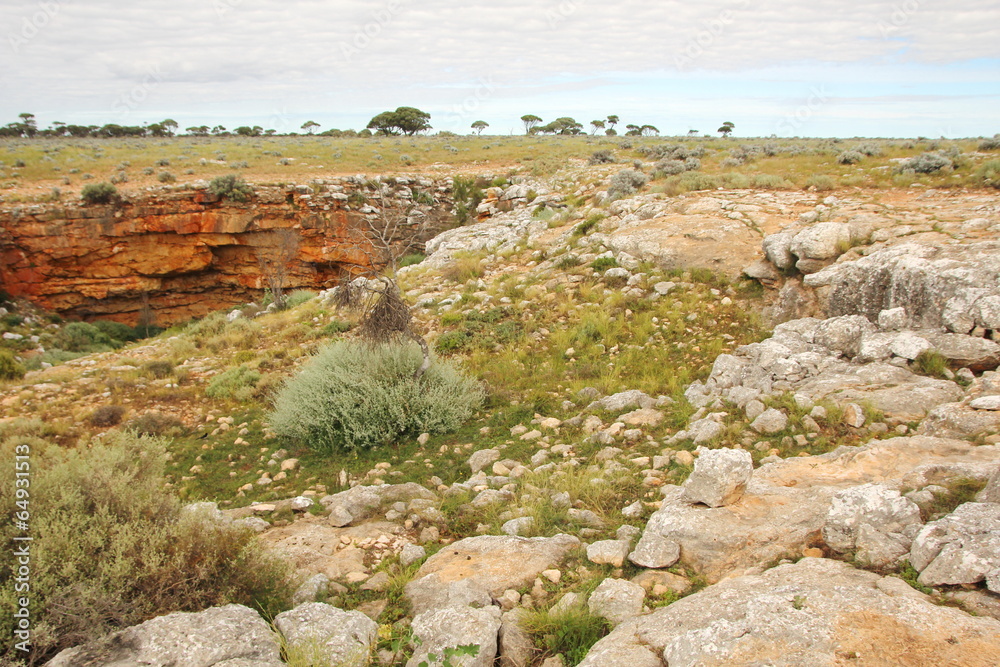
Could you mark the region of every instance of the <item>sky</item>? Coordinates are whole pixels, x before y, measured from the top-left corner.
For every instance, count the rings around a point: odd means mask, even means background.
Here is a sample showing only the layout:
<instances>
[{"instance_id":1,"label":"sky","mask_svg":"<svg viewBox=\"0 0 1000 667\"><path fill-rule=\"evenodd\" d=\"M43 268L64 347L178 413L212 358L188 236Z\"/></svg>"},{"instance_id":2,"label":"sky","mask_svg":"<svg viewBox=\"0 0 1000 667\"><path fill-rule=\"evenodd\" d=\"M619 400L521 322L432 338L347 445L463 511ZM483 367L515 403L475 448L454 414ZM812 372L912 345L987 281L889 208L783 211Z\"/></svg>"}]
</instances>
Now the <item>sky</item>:
<instances>
[{"instance_id":1,"label":"sky","mask_svg":"<svg viewBox=\"0 0 1000 667\"><path fill-rule=\"evenodd\" d=\"M624 124L653 125L666 135L715 132L725 120L735 124L734 136L790 136L976 137L1000 133L1000 1L703 0L686 2L623 0L613 3L594 0L168 0L0 0L0 124L16 121L20 112L34 113L41 128L57 120L65 123L141 125L172 117L183 127L256 125L289 133L311 119L324 129L361 129L379 112L410 105L431 113L432 128L467 134L473 121L486 120L491 134L524 133L521 115L534 114L548 121L567 115L586 125L614 113Z\"/></svg>"}]
</instances>

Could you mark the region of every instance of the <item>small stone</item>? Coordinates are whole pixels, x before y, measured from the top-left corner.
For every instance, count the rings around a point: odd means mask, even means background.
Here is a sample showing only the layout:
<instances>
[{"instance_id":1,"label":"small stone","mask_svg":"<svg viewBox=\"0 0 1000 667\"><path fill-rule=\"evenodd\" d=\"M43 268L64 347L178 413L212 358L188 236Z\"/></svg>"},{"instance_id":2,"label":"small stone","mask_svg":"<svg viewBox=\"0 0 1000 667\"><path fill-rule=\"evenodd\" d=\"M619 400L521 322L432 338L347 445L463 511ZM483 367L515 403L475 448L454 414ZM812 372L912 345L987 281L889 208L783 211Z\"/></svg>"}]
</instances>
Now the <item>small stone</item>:
<instances>
[{"instance_id":1,"label":"small stone","mask_svg":"<svg viewBox=\"0 0 1000 667\"><path fill-rule=\"evenodd\" d=\"M767 410L756 418L751 424L751 428L759 433L766 434L773 434L784 430L788 424L788 418L782 411L772 408Z\"/></svg>"},{"instance_id":2,"label":"small stone","mask_svg":"<svg viewBox=\"0 0 1000 667\"><path fill-rule=\"evenodd\" d=\"M844 407L842 420L844 424L853 428L859 428L863 427L866 421L866 417L862 407L854 403L850 403Z\"/></svg>"},{"instance_id":3,"label":"small stone","mask_svg":"<svg viewBox=\"0 0 1000 667\"><path fill-rule=\"evenodd\" d=\"M1000 411L1000 395L993 395L977 398L969 403L969 407L976 410L995 411Z\"/></svg>"},{"instance_id":4,"label":"small stone","mask_svg":"<svg viewBox=\"0 0 1000 667\"><path fill-rule=\"evenodd\" d=\"M615 567L621 567L624 563L628 555L630 548L630 542L623 540L603 540L588 545L586 551L588 560L596 564L603 565L612 565Z\"/></svg>"}]
</instances>

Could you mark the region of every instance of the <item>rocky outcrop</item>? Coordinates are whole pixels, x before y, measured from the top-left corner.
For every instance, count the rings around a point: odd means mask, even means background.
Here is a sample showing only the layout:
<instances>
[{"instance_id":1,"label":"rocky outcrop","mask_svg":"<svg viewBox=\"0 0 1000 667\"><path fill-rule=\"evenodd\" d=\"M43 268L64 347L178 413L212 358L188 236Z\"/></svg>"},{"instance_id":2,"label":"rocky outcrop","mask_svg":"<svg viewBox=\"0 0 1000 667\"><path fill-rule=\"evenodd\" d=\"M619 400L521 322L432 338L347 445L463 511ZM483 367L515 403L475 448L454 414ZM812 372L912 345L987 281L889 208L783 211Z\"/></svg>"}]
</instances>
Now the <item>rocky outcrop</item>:
<instances>
[{"instance_id":1,"label":"rocky outcrop","mask_svg":"<svg viewBox=\"0 0 1000 667\"><path fill-rule=\"evenodd\" d=\"M280 651L270 627L256 611L239 605L210 608L198 613L176 613L158 617L134 627L123 630L93 644L69 649L58 654L48 665L55 667L84 667L98 664L110 667L132 667L139 664L154 667L210 667L241 664L247 667L281 667Z\"/></svg>"},{"instance_id":2,"label":"rocky outcrop","mask_svg":"<svg viewBox=\"0 0 1000 667\"><path fill-rule=\"evenodd\" d=\"M751 665L766 664L823 665L846 664L863 656L865 664L909 664L929 667L942 664L995 665L1000 661L1000 621L974 617L956 609L938 606L900 580L854 569L844 562L809 557L794 564L782 565L759 575L727 580L652 613L622 623L610 634L596 643L580 667L652 667L692 665Z\"/></svg>"},{"instance_id":3,"label":"rocky outcrop","mask_svg":"<svg viewBox=\"0 0 1000 667\"><path fill-rule=\"evenodd\" d=\"M368 265L372 254L362 235L370 222L377 225L387 216L404 219L402 229L419 229L429 237L451 219L450 180L436 182L427 179L353 177L315 181L308 186L256 187L252 200L246 204L229 203L207 192L204 182L191 189L165 189L127 195L114 205L51 204L0 208L0 286L13 296L27 298L44 308L70 317L111 319L135 324L146 297L158 324L167 325L258 298L267 286L258 260L283 242L275 231L293 230L298 248L288 270L286 288L328 288L343 274Z\"/></svg>"},{"instance_id":4,"label":"rocky outcrop","mask_svg":"<svg viewBox=\"0 0 1000 667\"><path fill-rule=\"evenodd\" d=\"M823 455L791 458L768 463L755 471L741 499L723 507L708 507L688 501L681 486L664 486L662 506L653 514L629 560L643 567L664 568L679 562L713 582L749 571L776 560L801 556L807 548L825 546L824 536L830 538L832 548L845 551L858 546L858 532L865 524L890 539L905 532L902 554L906 552L920 522L913 504L899 497L898 490L904 486L919 489L960 476L986 480L1000 461L999 446L976 447L966 442L918 436L875 441L861 448L845 447ZM856 494L864 494L865 484L877 484L868 495L879 498L879 505L860 507ZM866 547L880 536L866 533Z\"/></svg>"}]
</instances>

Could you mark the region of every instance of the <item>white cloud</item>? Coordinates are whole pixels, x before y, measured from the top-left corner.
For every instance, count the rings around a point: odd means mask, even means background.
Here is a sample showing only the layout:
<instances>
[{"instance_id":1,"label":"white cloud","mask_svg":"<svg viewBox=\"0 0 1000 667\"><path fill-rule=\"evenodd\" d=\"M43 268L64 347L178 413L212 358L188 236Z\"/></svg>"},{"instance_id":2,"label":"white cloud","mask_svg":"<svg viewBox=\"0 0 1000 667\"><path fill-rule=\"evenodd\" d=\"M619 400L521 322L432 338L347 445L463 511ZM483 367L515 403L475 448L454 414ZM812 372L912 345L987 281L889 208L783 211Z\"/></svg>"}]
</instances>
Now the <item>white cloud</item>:
<instances>
[{"instance_id":1,"label":"white cloud","mask_svg":"<svg viewBox=\"0 0 1000 667\"><path fill-rule=\"evenodd\" d=\"M556 85L584 87L626 76L698 76L728 82L774 67L811 66L817 78L834 76L837 66L878 77L906 65L936 67L1000 58L1000 5L993 0L958 0L933 4L928 0L881 0L857 4L834 0L715 0L680 2L558 0L493 2L442 0L179 0L125 4L117 0L9 0L0 7L0 25L9 27L6 36L0 30L0 66L5 86L0 113L9 118L22 110L99 116L155 76L155 86L133 110L136 117L161 109L269 114L275 106L286 104L293 114L319 111L333 104L352 104L350 109L330 109L345 114L369 108L415 103L449 106L463 102L485 78L495 83L494 99L560 93ZM995 81L995 68L984 75Z\"/></svg>"}]
</instances>

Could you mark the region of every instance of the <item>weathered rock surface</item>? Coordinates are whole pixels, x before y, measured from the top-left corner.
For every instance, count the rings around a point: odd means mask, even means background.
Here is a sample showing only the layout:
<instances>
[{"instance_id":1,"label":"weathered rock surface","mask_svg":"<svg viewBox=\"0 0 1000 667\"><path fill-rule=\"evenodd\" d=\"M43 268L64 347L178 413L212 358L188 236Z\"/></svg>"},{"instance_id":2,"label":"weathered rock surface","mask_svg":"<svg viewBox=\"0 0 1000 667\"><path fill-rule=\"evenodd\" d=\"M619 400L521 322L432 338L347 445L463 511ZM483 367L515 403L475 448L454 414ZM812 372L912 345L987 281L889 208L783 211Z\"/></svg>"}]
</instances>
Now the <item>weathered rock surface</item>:
<instances>
[{"instance_id":1,"label":"weathered rock surface","mask_svg":"<svg viewBox=\"0 0 1000 667\"><path fill-rule=\"evenodd\" d=\"M274 621L275 626L282 635L290 650L301 650L312 657L345 667L361 667L368 665L372 646L377 637L378 625L359 611L345 611L323 603L313 602L300 605L294 609L278 614Z\"/></svg>"},{"instance_id":2,"label":"weathered rock surface","mask_svg":"<svg viewBox=\"0 0 1000 667\"><path fill-rule=\"evenodd\" d=\"M985 580L988 588L995 593L1000 593L1000 504L974 502L961 505L952 514L927 524L915 538L910 554L910 562L920 574L919 580L923 585L934 586L945 584L972 584Z\"/></svg>"},{"instance_id":3,"label":"weathered rock surface","mask_svg":"<svg viewBox=\"0 0 1000 667\"><path fill-rule=\"evenodd\" d=\"M501 609L493 606L478 608L458 606L449 606L416 614L412 623L413 634L420 642L414 654L406 663L406 667L416 667L423 661L428 661L428 655L432 653L441 658L446 650L464 646L478 646L477 656L461 655L450 657L450 663L456 667L492 667L497 654L498 636L501 625Z\"/></svg>"},{"instance_id":4,"label":"weathered rock surface","mask_svg":"<svg viewBox=\"0 0 1000 667\"><path fill-rule=\"evenodd\" d=\"M742 498L729 506L712 508L685 502L681 487L665 486L662 505L652 516L629 560L641 566L653 568L668 567L679 561L713 582L786 557L799 557L806 547L822 544L822 531L836 493L864 484L879 483L896 488L920 488L959 476L987 478L1000 460L1000 446L977 447L963 441L916 436L872 442L860 448L844 447L824 455L792 458L765 465L755 471Z\"/></svg>"},{"instance_id":5,"label":"weathered rock surface","mask_svg":"<svg viewBox=\"0 0 1000 667\"><path fill-rule=\"evenodd\" d=\"M383 507L398 502L409 502L416 499L436 501L435 494L422 486L413 482L398 485L356 486L346 491L321 498L320 503L332 511L331 525L342 527L375 516Z\"/></svg>"},{"instance_id":6,"label":"weathered rock surface","mask_svg":"<svg viewBox=\"0 0 1000 667\"><path fill-rule=\"evenodd\" d=\"M508 589L517 589L530 584L544 571L553 568L572 550L580 545L579 538L567 535L559 535L549 538L530 538L507 536L484 536L465 538L445 547L425 561L406 588L406 593L417 613L448 604L449 584L461 582L494 596L499 596Z\"/></svg>"},{"instance_id":7,"label":"weathered rock surface","mask_svg":"<svg viewBox=\"0 0 1000 667\"><path fill-rule=\"evenodd\" d=\"M701 503L711 507L719 507L736 502L743 494L753 472L753 463L750 453L742 450L728 449L709 450L701 447L699 456L695 461L694 469L683 487L683 499L693 503Z\"/></svg>"},{"instance_id":8,"label":"weathered rock surface","mask_svg":"<svg viewBox=\"0 0 1000 667\"><path fill-rule=\"evenodd\" d=\"M757 576L746 576L727 580L649 614L622 623L592 648L580 667L647 667L709 665L841 665L847 656L862 656L870 664L907 664L930 667L946 663L985 667L1000 662L1000 621L970 616L961 610L936 605L898 579L854 569L844 562L809 557L794 564L779 566Z\"/></svg>"},{"instance_id":9,"label":"weathered rock surface","mask_svg":"<svg viewBox=\"0 0 1000 667\"><path fill-rule=\"evenodd\" d=\"M267 286L256 257L276 245L275 230L294 230L300 245L286 279L286 288L323 288L336 283L343 271L370 263L359 243L359 232L378 211L365 212L349 206L344 190L375 197L391 208L413 207L411 188L405 187L409 199L397 197L403 189L352 177L313 183L306 194L297 188L256 186L252 203L229 204L202 189L188 190L159 190L123 198L118 205L90 206L55 204L0 209L0 233L7 239L0 250L0 283L10 295L27 297L44 308L74 317L100 317L135 324L145 294L160 326L185 321L237 304L256 300ZM451 201L438 189L448 185L427 180L417 186L439 198L433 203L417 203L431 233L443 227L441 223L450 218Z\"/></svg>"},{"instance_id":10,"label":"weathered rock surface","mask_svg":"<svg viewBox=\"0 0 1000 667\"><path fill-rule=\"evenodd\" d=\"M621 579L608 578L601 582L591 595L588 601L588 608L592 614L605 618L615 626L642 613L645 590L637 584Z\"/></svg>"},{"instance_id":11,"label":"weathered rock surface","mask_svg":"<svg viewBox=\"0 0 1000 667\"><path fill-rule=\"evenodd\" d=\"M254 667L277 667L281 665L279 648L270 627L256 611L239 605L228 605L194 613L176 613L152 619L137 626L120 631L101 641L63 651L47 664L56 667L86 667L97 664L110 667L134 667L138 665L153 667L211 667L235 660L245 660Z\"/></svg>"}]
</instances>

